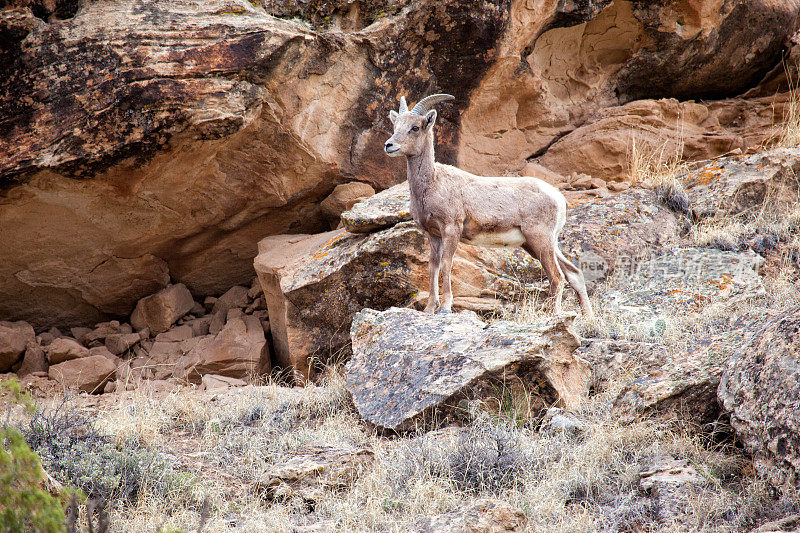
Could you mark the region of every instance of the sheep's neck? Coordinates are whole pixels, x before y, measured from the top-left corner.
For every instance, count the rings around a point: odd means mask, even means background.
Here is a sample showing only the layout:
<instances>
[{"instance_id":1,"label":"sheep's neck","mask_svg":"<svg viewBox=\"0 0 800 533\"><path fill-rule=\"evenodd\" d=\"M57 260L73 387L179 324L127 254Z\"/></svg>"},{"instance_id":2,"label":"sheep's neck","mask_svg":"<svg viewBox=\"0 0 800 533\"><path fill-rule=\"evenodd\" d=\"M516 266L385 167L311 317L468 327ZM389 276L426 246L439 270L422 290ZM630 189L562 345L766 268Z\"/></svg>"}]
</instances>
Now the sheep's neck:
<instances>
[{"instance_id":1,"label":"sheep's neck","mask_svg":"<svg viewBox=\"0 0 800 533\"><path fill-rule=\"evenodd\" d=\"M434 167L435 159L434 154L433 131L428 134L423 150L419 155L407 157L407 177L410 186L411 194L417 198L421 198L432 183L434 176Z\"/></svg>"}]
</instances>

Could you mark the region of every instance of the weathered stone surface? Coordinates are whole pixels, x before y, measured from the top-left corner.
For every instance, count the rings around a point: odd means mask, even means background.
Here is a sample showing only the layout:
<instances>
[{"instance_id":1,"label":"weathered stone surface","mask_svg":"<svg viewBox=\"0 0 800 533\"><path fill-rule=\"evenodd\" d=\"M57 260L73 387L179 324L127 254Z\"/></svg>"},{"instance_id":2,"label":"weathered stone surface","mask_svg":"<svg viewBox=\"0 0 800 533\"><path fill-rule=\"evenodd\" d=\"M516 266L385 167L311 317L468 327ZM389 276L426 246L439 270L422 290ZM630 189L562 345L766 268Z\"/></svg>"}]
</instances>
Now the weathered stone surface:
<instances>
[{"instance_id":1,"label":"weathered stone surface","mask_svg":"<svg viewBox=\"0 0 800 533\"><path fill-rule=\"evenodd\" d=\"M568 207L566 224L560 238L561 250L569 257L574 257L582 270L590 290L615 271L627 272L636 267L637 263L654 252L679 241L680 225L674 213L657 202L652 191L641 189L632 189L611 197L580 201Z\"/></svg>"},{"instance_id":2,"label":"weathered stone surface","mask_svg":"<svg viewBox=\"0 0 800 533\"><path fill-rule=\"evenodd\" d=\"M214 314L221 312L226 313L231 309L236 308L243 308L248 304L249 300L248 294L249 290L248 288L241 286L234 286L229 289L214 302L211 312Z\"/></svg>"},{"instance_id":3,"label":"weathered stone surface","mask_svg":"<svg viewBox=\"0 0 800 533\"><path fill-rule=\"evenodd\" d=\"M585 174L613 183L628 182L631 178L631 162L634 149L645 159L654 162L660 158L664 161L678 157L692 161L703 161L737 150L743 151L763 145L775 136L787 106L788 92L781 95L761 98L720 100L712 103L680 102L674 99L634 101L621 106L607 108L595 114L588 121L553 144L537 161L547 167L564 174L575 172Z\"/></svg>"},{"instance_id":4,"label":"weathered stone surface","mask_svg":"<svg viewBox=\"0 0 800 533\"><path fill-rule=\"evenodd\" d=\"M683 176L690 202L690 208L694 217L700 219L720 213L730 215L740 214L761 206L766 202L783 202L795 205L800 199L800 148L778 148L753 155L725 158L707 164Z\"/></svg>"},{"instance_id":5,"label":"weathered stone surface","mask_svg":"<svg viewBox=\"0 0 800 533\"><path fill-rule=\"evenodd\" d=\"M119 355L129 350L137 343L142 340L142 336L138 333L130 333L126 334L114 334L108 335L105 339L105 346L112 354Z\"/></svg>"},{"instance_id":6,"label":"weathered stone surface","mask_svg":"<svg viewBox=\"0 0 800 533\"><path fill-rule=\"evenodd\" d=\"M730 304L754 299L766 294L757 270L763 263L763 258L752 252L730 252L709 248L674 248L633 264L631 270L616 272L613 282L614 289L604 293L604 305L613 310L615 315L633 333L646 337L653 337L661 335L666 328L665 316L686 318L694 316L711 302L725 301Z\"/></svg>"},{"instance_id":7,"label":"weathered stone surface","mask_svg":"<svg viewBox=\"0 0 800 533\"><path fill-rule=\"evenodd\" d=\"M470 97L470 105L462 114L458 158L460 168L486 175L500 175L521 170L529 159L554 150L570 158L564 169L544 162L544 166L567 173L593 167L597 154L604 166L609 159L599 148L603 143L614 149L627 140L624 132L583 144L562 138L564 149L556 148L554 141L601 115L603 109L646 98L674 98L689 100L726 97L744 92L756 84L778 62L776 55L796 29L798 5L790 1L759 0L743 3L732 0L680 0L672 2L512 2L512 15L502 45L497 48L492 65ZM704 121L718 128L705 138L692 136L692 122L687 125L689 145L707 140L713 150L728 130L740 137L754 129L746 105L731 104L718 118ZM627 124L617 123L621 130L638 129L653 137L656 120L631 115ZM759 127L771 129L776 122L766 98L757 117ZM584 18L564 17L563 12L573 12ZM584 6L588 9L570 10L568 6ZM617 161L626 161L624 150ZM574 148L574 157L565 146Z\"/></svg>"},{"instance_id":8,"label":"weathered stone surface","mask_svg":"<svg viewBox=\"0 0 800 533\"><path fill-rule=\"evenodd\" d=\"M386 311L364 310L355 317L352 327L353 356L346 366L347 385L357 409L363 418L378 427L396 431L408 429L423 419L445 417L462 399L492 394L497 383L521 382L532 395L533 409L545 409L555 404L570 408L576 408L588 390L589 372L587 363L572 354L578 345L577 337L567 328L572 319L548 319L535 324L523 325L499 321L488 325L471 312L442 315L431 315L408 309L392 308Z\"/></svg>"},{"instance_id":9,"label":"weathered stone surface","mask_svg":"<svg viewBox=\"0 0 800 533\"><path fill-rule=\"evenodd\" d=\"M422 289L427 289L428 265L428 243L413 222L405 222L376 233L354 234L341 230L309 236L276 236L262 240L259 246L261 251L255 262L255 268L260 278L269 311L269 320L278 362L285 367L294 367L301 379L310 377L309 357L313 357L323 364L334 355L348 355L350 324L354 315L365 307L384 309L396 305L410 305ZM532 258L521 250L482 249L460 244L453 266L453 289L456 297L510 298L521 293L524 282L537 279L541 272Z\"/></svg>"},{"instance_id":10,"label":"weathered stone surface","mask_svg":"<svg viewBox=\"0 0 800 533\"><path fill-rule=\"evenodd\" d=\"M523 511L503 501L491 499L482 499L474 502L464 508L440 515L421 520L418 526L419 533L490 533L521 532L525 530L528 520Z\"/></svg>"},{"instance_id":11,"label":"weathered stone surface","mask_svg":"<svg viewBox=\"0 0 800 533\"><path fill-rule=\"evenodd\" d=\"M794 307L765 322L746 347L727 362L719 385L718 396L726 412L730 413L731 423L739 439L753 456L757 472L775 486L788 492L800 488L800 307Z\"/></svg>"},{"instance_id":12,"label":"weathered stone surface","mask_svg":"<svg viewBox=\"0 0 800 533\"><path fill-rule=\"evenodd\" d=\"M194 328L190 325L196 321L193 321L188 324L174 327L167 331L157 335L154 340L157 342L178 342L186 340L194 336L207 335L207 330L203 333L199 333L195 335ZM205 320L207 328L207 322L211 320Z\"/></svg>"},{"instance_id":13,"label":"weathered stone surface","mask_svg":"<svg viewBox=\"0 0 800 533\"><path fill-rule=\"evenodd\" d=\"M202 375L202 379L201 383L204 390L214 390L227 389L232 387L247 386L246 382L240 379L217 375L210 374Z\"/></svg>"},{"instance_id":14,"label":"weathered stone surface","mask_svg":"<svg viewBox=\"0 0 800 533\"><path fill-rule=\"evenodd\" d=\"M42 347L34 343L28 345L20 367L15 371L20 378L36 373L43 373L46 375L49 367L45 353Z\"/></svg>"},{"instance_id":15,"label":"weathered stone surface","mask_svg":"<svg viewBox=\"0 0 800 533\"><path fill-rule=\"evenodd\" d=\"M106 382L115 377L116 366L112 361L102 355L93 355L67 361L49 367L49 377L57 381L66 388L76 388L82 391L92 393L101 393Z\"/></svg>"},{"instance_id":16,"label":"weathered stone surface","mask_svg":"<svg viewBox=\"0 0 800 533\"><path fill-rule=\"evenodd\" d=\"M251 315L229 320L220 333L213 337L208 336L201 339L185 357L186 361L181 361L181 365L189 365L184 374L191 380L193 375L199 376L211 374L243 379L270 372L270 363L269 354L263 329L259 320Z\"/></svg>"},{"instance_id":17,"label":"weathered stone surface","mask_svg":"<svg viewBox=\"0 0 800 533\"><path fill-rule=\"evenodd\" d=\"M657 520L664 524L681 524L691 517L691 503L696 498L701 498L704 492L703 488L707 483L706 479L687 459L677 459L671 456L658 456L649 460L640 471L638 483L641 494L648 499L657 503L654 507L657 511Z\"/></svg>"},{"instance_id":18,"label":"weathered stone surface","mask_svg":"<svg viewBox=\"0 0 800 533\"><path fill-rule=\"evenodd\" d=\"M180 318L189 312L194 304L193 297L184 284L177 284L163 289L155 294L142 299L138 302L131 316L131 323L138 332L148 328L153 335L166 331Z\"/></svg>"},{"instance_id":19,"label":"weathered stone surface","mask_svg":"<svg viewBox=\"0 0 800 533\"><path fill-rule=\"evenodd\" d=\"M398 223L411 220L410 207L410 189L407 181L406 181L378 193L371 197L354 204L352 208L341 214L341 220L346 230L353 233L367 233L392 226Z\"/></svg>"},{"instance_id":20,"label":"weathered stone surface","mask_svg":"<svg viewBox=\"0 0 800 533\"><path fill-rule=\"evenodd\" d=\"M89 356L89 349L79 344L76 340L64 337L61 337L54 340L44 348L49 362L52 365L58 364L67 361Z\"/></svg>"},{"instance_id":21,"label":"weathered stone surface","mask_svg":"<svg viewBox=\"0 0 800 533\"><path fill-rule=\"evenodd\" d=\"M31 325L23 321L12 322L4 321L0 321L0 372L6 372L24 355L27 346L35 344L35 333Z\"/></svg>"},{"instance_id":22,"label":"weathered stone surface","mask_svg":"<svg viewBox=\"0 0 800 533\"><path fill-rule=\"evenodd\" d=\"M365 448L340 448L329 446L309 445L297 449L271 467L263 479L256 484L257 488L267 493L268 497L276 499L289 499L297 497L310 502L317 501L326 496L326 491L344 489L355 481L362 471L372 464L374 452Z\"/></svg>"},{"instance_id":23,"label":"weathered stone surface","mask_svg":"<svg viewBox=\"0 0 800 533\"><path fill-rule=\"evenodd\" d=\"M360 182L350 182L343 184L337 185L331 194L320 203L320 207L323 213L328 219L334 229L338 226L342 213L350 209L359 201L375 195L375 191L373 187L368 184Z\"/></svg>"}]
</instances>

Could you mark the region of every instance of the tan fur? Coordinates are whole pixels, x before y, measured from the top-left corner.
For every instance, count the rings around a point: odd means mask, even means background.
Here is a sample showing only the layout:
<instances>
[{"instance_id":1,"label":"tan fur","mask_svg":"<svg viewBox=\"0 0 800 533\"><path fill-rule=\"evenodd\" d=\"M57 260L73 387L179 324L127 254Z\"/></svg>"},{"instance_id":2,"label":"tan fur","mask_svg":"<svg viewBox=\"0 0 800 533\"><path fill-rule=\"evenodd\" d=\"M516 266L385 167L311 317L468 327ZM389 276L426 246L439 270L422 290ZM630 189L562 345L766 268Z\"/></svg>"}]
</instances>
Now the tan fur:
<instances>
[{"instance_id":1,"label":"tan fur","mask_svg":"<svg viewBox=\"0 0 800 533\"><path fill-rule=\"evenodd\" d=\"M565 276L578 295L584 315L592 321L593 313L580 269L566 259L559 249L557 239L566 221L566 200L558 190L542 180L532 177L483 177L474 175L452 166L436 163L434 159L433 128L437 113L434 109L422 115L406 111L403 99L400 113L390 111L390 118L394 124L394 133L384 146L387 154L394 157L402 155L407 157L407 173L411 194L411 213L415 221L428 236L430 244L430 296L425 311L433 313L439 305L438 282L440 269L443 276L443 300L439 312L451 312L453 298L450 277L453 257L459 241L481 245L520 245L540 261L549 280L556 313L561 313L561 301Z\"/></svg>"}]
</instances>

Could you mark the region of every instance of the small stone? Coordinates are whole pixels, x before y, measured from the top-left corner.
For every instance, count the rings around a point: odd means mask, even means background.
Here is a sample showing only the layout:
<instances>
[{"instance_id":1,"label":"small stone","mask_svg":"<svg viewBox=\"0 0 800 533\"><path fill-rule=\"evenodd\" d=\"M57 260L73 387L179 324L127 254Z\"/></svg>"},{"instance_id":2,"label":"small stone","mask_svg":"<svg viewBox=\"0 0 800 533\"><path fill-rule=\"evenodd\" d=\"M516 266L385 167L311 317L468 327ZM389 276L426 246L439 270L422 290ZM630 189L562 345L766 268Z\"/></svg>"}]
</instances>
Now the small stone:
<instances>
[{"instance_id":1,"label":"small stone","mask_svg":"<svg viewBox=\"0 0 800 533\"><path fill-rule=\"evenodd\" d=\"M182 284L176 284L163 289L155 294L139 300L131 316L131 323L138 332L148 327L153 335L166 331L180 318L188 313L193 307L195 302L189 290Z\"/></svg>"},{"instance_id":2,"label":"small stone","mask_svg":"<svg viewBox=\"0 0 800 533\"><path fill-rule=\"evenodd\" d=\"M36 344L36 337L32 326L26 322L22 321L12 322L0 321L0 372L5 372L9 369L22 358L28 346Z\"/></svg>"},{"instance_id":3,"label":"small stone","mask_svg":"<svg viewBox=\"0 0 800 533\"><path fill-rule=\"evenodd\" d=\"M72 337L82 344L84 344L84 339L83 341L84 336L92 332L92 328L82 327L71 327L70 332Z\"/></svg>"},{"instance_id":4,"label":"small stone","mask_svg":"<svg viewBox=\"0 0 800 533\"><path fill-rule=\"evenodd\" d=\"M109 349L104 346L100 346L89 349L90 355L100 355L104 357L114 363L116 367L120 366L123 362L121 358L112 353Z\"/></svg>"},{"instance_id":5,"label":"small stone","mask_svg":"<svg viewBox=\"0 0 800 533\"><path fill-rule=\"evenodd\" d=\"M203 336L209 334L209 327L213 319L213 315L205 315L205 316L189 321L185 325L190 327L192 332L193 337Z\"/></svg>"},{"instance_id":6,"label":"small stone","mask_svg":"<svg viewBox=\"0 0 800 533\"><path fill-rule=\"evenodd\" d=\"M211 296L207 296L204 300L203 305L206 312L211 312L218 299L215 297Z\"/></svg>"},{"instance_id":7,"label":"small stone","mask_svg":"<svg viewBox=\"0 0 800 533\"><path fill-rule=\"evenodd\" d=\"M626 182L608 182L607 187L610 191L615 192L621 192L626 190L630 188L630 184Z\"/></svg>"},{"instance_id":8,"label":"small stone","mask_svg":"<svg viewBox=\"0 0 800 533\"><path fill-rule=\"evenodd\" d=\"M226 322L227 316L227 312L219 312L214 314L210 323L209 324L209 329L208 333L212 335L218 334L223 328Z\"/></svg>"},{"instance_id":9,"label":"small stone","mask_svg":"<svg viewBox=\"0 0 800 533\"><path fill-rule=\"evenodd\" d=\"M89 349L83 346L73 339L65 337L61 337L56 339L44 348L48 360L51 365L55 365L63 362L85 357L89 355Z\"/></svg>"},{"instance_id":10,"label":"small stone","mask_svg":"<svg viewBox=\"0 0 800 533\"><path fill-rule=\"evenodd\" d=\"M20 378L40 372L46 373L49 367L44 350L39 344L32 343L27 348L23 359L21 365L16 372Z\"/></svg>"},{"instance_id":11,"label":"small stone","mask_svg":"<svg viewBox=\"0 0 800 533\"><path fill-rule=\"evenodd\" d=\"M248 294L248 288L241 286L232 287L216 300L212 309L212 313L216 314L218 312L222 311L226 312L230 309L235 307L242 308L246 307L249 303Z\"/></svg>"},{"instance_id":12,"label":"small stone","mask_svg":"<svg viewBox=\"0 0 800 533\"><path fill-rule=\"evenodd\" d=\"M101 392L106 382L115 376L116 367L114 363L103 355L92 355L66 361L49 367L49 377L57 381L65 387L70 388L77 388L82 391L92 393Z\"/></svg>"},{"instance_id":13,"label":"small stone","mask_svg":"<svg viewBox=\"0 0 800 533\"><path fill-rule=\"evenodd\" d=\"M129 350L142 339L139 333L120 333L116 334L108 335L105 340L105 346L112 354L119 355Z\"/></svg>"},{"instance_id":14,"label":"small stone","mask_svg":"<svg viewBox=\"0 0 800 533\"><path fill-rule=\"evenodd\" d=\"M263 290L261 286L257 276L252 279L250 290L249 288L247 295L251 299L255 299L263 294Z\"/></svg>"},{"instance_id":15,"label":"small stone","mask_svg":"<svg viewBox=\"0 0 800 533\"><path fill-rule=\"evenodd\" d=\"M172 342L185 340L195 336L192 327L187 324L171 328L168 332L158 334L155 338L155 342Z\"/></svg>"}]
</instances>

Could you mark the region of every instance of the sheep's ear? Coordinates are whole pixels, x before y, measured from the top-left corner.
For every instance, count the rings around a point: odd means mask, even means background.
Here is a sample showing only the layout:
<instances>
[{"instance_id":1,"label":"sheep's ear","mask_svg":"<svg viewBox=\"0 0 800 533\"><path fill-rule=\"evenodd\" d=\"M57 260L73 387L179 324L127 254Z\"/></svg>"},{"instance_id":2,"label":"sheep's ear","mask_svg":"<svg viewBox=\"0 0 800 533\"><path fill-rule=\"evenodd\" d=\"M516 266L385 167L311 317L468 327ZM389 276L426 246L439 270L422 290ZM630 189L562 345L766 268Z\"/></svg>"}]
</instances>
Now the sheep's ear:
<instances>
[{"instance_id":1,"label":"sheep's ear","mask_svg":"<svg viewBox=\"0 0 800 533\"><path fill-rule=\"evenodd\" d=\"M397 118L399 115L396 111L392 110L389 113L389 117L393 125L395 123Z\"/></svg>"},{"instance_id":2,"label":"sheep's ear","mask_svg":"<svg viewBox=\"0 0 800 533\"><path fill-rule=\"evenodd\" d=\"M437 111L435 110L430 110L425 116L425 128L426 130L430 130L434 124L436 120L437 115Z\"/></svg>"}]
</instances>

